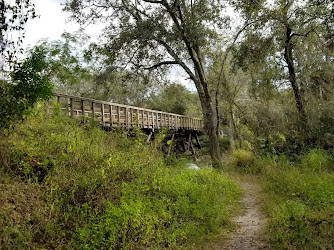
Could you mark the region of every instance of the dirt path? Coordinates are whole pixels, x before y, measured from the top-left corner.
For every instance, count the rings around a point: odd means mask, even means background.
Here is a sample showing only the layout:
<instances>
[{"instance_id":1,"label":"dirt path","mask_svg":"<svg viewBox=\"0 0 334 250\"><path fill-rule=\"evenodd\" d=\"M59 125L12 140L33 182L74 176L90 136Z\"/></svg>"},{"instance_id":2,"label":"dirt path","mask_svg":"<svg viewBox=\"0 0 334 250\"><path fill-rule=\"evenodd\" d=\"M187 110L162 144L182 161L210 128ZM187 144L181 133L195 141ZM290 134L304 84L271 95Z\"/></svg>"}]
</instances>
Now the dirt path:
<instances>
[{"instance_id":1,"label":"dirt path","mask_svg":"<svg viewBox=\"0 0 334 250\"><path fill-rule=\"evenodd\" d=\"M244 191L244 196L242 202L242 208L243 210L241 215L235 218L234 222L235 222L237 226L236 231L231 233L230 239L219 249L240 249L244 250L257 249L268 249L265 243L262 238L265 225L265 219L260 207L259 201L260 203L259 193L260 189L256 179L249 177L245 177L239 182Z\"/></svg>"}]
</instances>

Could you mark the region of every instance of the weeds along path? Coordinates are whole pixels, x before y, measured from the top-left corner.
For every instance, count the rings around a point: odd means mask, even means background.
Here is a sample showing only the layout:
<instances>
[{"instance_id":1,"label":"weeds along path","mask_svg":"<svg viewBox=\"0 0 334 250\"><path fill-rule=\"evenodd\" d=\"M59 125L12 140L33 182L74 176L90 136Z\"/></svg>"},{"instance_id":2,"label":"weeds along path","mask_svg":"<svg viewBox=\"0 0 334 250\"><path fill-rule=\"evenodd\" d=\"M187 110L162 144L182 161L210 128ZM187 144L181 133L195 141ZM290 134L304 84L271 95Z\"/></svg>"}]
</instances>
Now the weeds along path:
<instances>
[{"instance_id":1,"label":"weeds along path","mask_svg":"<svg viewBox=\"0 0 334 250\"><path fill-rule=\"evenodd\" d=\"M240 184L244 191L244 196L242 202L242 213L234 219L237 228L230 236L230 237L220 249L243 249L247 250L252 249L268 249L263 239L263 235L265 228L265 218L260 208L260 196L259 198L260 188L258 182L256 178L252 176L242 176L240 182Z\"/></svg>"}]
</instances>

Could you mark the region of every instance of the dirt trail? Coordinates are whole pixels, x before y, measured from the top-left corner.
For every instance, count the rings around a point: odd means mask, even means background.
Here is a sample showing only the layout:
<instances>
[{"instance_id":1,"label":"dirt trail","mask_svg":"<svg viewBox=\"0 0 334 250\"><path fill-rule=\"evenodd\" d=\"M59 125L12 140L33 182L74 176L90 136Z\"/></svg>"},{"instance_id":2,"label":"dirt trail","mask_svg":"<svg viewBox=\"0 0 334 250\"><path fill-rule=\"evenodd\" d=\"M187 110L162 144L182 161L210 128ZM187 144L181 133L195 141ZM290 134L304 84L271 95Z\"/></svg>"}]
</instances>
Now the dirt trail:
<instances>
[{"instance_id":1,"label":"dirt trail","mask_svg":"<svg viewBox=\"0 0 334 250\"><path fill-rule=\"evenodd\" d=\"M259 181L253 176L248 175L244 176L239 176L238 181L244 191L244 195L241 204L242 211L240 211L240 215L237 216L232 220L236 227L235 231L231 232L227 235L225 230L221 236L204 245L191 247L188 249L205 250L246 250L269 249L263 238L266 223L266 219L260 208L260 192Z\"/></svg>"},{"instance_id":2,"label":"dirt trail","mask_svg":"<svg viewBox=\"0 0 334 250\"><path fill-rule=\"evenodd\" d=\"M245 177L239 182L244 191L244 196L242 202L242 214L234 219L237 226L236 231L231 233L230 239L222 245L220 249L240 249L244 250L257 249L268 249L268 248L262 238L265 225L265 219L263 214L260 208L260 200L259 195L260 189L257 182L255 178L249 177Z\"/></svg>"}]
</instances>

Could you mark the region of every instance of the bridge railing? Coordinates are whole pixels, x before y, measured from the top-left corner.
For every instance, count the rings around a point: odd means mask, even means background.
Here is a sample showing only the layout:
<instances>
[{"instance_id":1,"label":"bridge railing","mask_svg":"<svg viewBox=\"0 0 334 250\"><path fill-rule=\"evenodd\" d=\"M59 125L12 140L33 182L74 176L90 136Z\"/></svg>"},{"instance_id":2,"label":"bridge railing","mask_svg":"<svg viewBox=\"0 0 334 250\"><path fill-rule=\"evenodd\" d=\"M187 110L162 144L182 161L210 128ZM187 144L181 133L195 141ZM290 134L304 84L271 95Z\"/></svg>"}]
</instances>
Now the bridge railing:
<instances>
[{"instance_id":1,"label":"bridge railing","mask_svg":"<svg viewBox=\"0 0 334 250\"><path fill-rule=\"evenodd\" d=\"M93 118L107 126L115 127L120 126L128 128L133 127L157 129L165 127L176 129L199 130L203 130L203 123L202 119L196 118L170 113L142 108L114 103L74 96L64 94L54 93L54 99L60 104L61 113L65 113L73 118L83 116ZM48 112L52 111L54 107L49 100L47 107Z\"/></svg>"}]
</instances>

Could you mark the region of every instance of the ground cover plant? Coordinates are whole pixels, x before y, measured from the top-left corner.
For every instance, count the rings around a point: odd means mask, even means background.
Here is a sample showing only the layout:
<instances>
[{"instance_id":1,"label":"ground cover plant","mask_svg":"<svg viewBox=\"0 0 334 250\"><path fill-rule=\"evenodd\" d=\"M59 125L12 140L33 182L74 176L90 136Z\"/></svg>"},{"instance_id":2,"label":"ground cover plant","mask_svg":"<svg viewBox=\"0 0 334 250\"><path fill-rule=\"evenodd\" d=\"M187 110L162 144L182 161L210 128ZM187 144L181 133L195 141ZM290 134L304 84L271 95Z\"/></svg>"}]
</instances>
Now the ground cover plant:
<instances>
[{"instance_id":1,"label":"ground cover plant","mask_svg":"<svg viewBox=\"0 0 334 250\"><path fill-rule=\"evenodd\" d=\"M265 208L268 214L268 239L274 249L332 249L334 245L333 234L334 236L334 189L333 158L327 151L321 150L310 150L310 152L300 157L300 163L295 163L291 162L284 156L263 159L259 161L262 166L263 187L265 192Z\"/></svg>"},{"instance_id":2,"label":"ground cover plant","mask_svg":"<svg viewBox=\"0 0 334 250\"><path fill-rule=\"evenodd\" d=\"M111 248L118 249L176 248L199 240L208 235L213 235L223 228L228 227L229 213L235 209L240 193L238 185L216 170L208 168L193 170L187 168L184 160L165 160L162 154L152 145L147 144L145 135L138 133L136 137L131 138L123 131L106 133L93 121L82 122L59 116L45 117L42 110L38 110L22 123L18 123L13 127L2 132L0 142L0 249L54 248L101 249Z\"/></svg>"}]
</instances>

